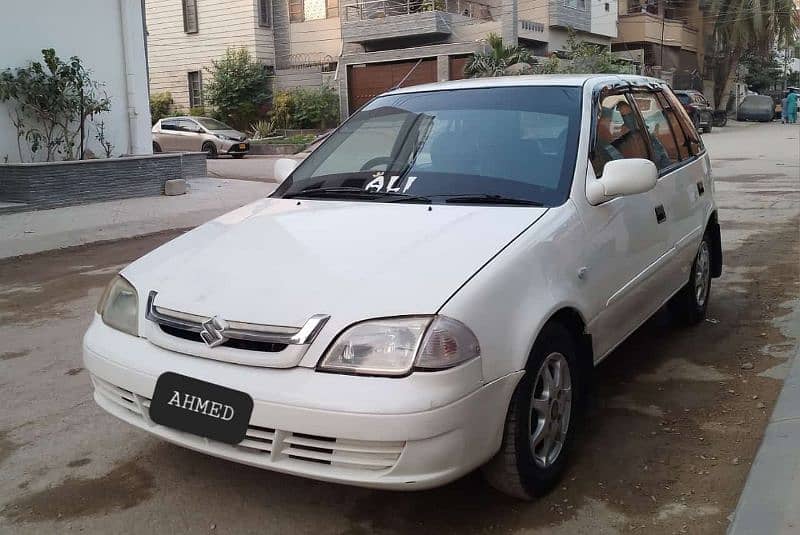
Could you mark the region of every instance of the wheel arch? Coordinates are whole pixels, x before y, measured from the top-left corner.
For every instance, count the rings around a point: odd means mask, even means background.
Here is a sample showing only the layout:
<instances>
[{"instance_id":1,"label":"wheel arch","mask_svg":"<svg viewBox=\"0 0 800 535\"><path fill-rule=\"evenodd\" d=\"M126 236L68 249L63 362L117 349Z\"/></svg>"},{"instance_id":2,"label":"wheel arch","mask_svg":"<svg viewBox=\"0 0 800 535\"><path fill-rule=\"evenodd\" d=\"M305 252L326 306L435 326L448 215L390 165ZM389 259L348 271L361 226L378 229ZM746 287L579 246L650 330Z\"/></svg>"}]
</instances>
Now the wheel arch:
<instances>
[{"instance_id":1,"label":"wheel arch","mask_svg":"<svg viewBox=\"0 0 800 535\"><path fill-rule=\"evenodd\" d=\"M594 358L591 334L586 331L586 321L580 311L576 308L572 306L561 306L553 311L538 329L530 348L528 359L542 330L548 325L554 323L558 324L567 329L574 337L577 347L578 355L580 362L580 368L581 375L584 379L585 384L591 384L590 380L594 367Z\"/></svg>"},{"instance_id":2,"label":"wheel arch","mask_svg":"<svg viewBox=\"0 0 800 535\"><path fill-rule=\"evenodd\" d=\"M711 276L717 278L721 276L722 270L723 260L721 240L721 234L717 211L715 209L710 215L709 219L706 226L705 233L710 236L711 242Z\"/></svg>"}]
</instances>

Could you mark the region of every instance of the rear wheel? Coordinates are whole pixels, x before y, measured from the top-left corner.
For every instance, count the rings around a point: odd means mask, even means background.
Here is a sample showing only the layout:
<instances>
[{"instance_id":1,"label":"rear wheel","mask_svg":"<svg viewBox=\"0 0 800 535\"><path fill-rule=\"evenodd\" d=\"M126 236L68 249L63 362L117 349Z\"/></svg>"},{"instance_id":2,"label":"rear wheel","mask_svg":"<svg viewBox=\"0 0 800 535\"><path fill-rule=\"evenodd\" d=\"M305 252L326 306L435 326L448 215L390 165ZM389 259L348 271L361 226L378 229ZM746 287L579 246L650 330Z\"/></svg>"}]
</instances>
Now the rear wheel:
<instances>
[{"instance_id":1,"label":"rear wheel","mask_svg":"<svg viewBox=\"0 0 800 535\"><path fill-rule=\"evenodd\" d=\"M152 145L153 154L154 153L162 153L163 151L161 147L157 142L153 142Z\"/></svg>"},{"instance_id":2,"label":"rear wheel","mask_svg":"<svg viewBox=\"0 0 800 535\"><path fill-rule=\"evenodd\" d=\"M202 147L202 151L206 153L208 159L216 159L218 156L217 147L211 142L205 142Z\"/></svg>"},{"instance_id":3,"label":"rear wheel","mask_svg":"<svg viewBox=\"0 0 800 535\"><path fill-rule=\"evenodd\" d=\"M567 465L568 454L573 442L582 393L576 342L570 332L560 324L551 323L542 330L529 359L525 372L512 397L506 420L501 449L483 468L486 479L496 489L515 497L528 500L544 494L556 485Z\"/></svg>"},{"instance_id":4,"label":"rear wheel","mask_svg":"<svg viewBox=\"0 0 800 535\"><path fill-rule=\"evenodd\" d=\"M690 278L687 284L673 297L668 306L674 317L678 322L684 325L693 325L702 321L706 316L711 286L711 242L707 232L703 237L691 268Z\"/></svg>"}]
</instances>

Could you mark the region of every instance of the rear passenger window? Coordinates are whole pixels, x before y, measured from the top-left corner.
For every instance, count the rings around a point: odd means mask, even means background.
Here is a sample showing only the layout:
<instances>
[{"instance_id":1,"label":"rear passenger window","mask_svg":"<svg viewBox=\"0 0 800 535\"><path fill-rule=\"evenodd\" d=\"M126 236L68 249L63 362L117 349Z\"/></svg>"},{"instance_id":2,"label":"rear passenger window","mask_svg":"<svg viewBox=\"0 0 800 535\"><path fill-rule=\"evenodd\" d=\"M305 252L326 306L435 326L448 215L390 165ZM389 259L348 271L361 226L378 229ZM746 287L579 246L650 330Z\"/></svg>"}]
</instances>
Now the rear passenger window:
<instances>
[{"instance_id":1,"label":"rear passenger window","mask_svg":"<svg viewBox=\"0 0 800 535\"><path fill-rule=\"evenodd\" d=\"M668 119L655 94L651 93L635 93L634 97L644 121L649 134L653 151L653 160L659 170L666 168L681 161L679 150Z\"/></svg>"},{"instance_id":2,"label":"rear passenger window","mask_svg":"<svg viewBox=\"0 0 800 535\"><path fill-rule=\"evenodd\" d=\"M636 120L634 111L625 95L610 95L601 99L599 108L592 162L593 168L597 177L601 177L605 166L609 161L621 159L638 158L649 159L647 143Z\"/></svg>"},{"instance_id":3,"label":"rear passenger window","mask_svg":"<svg viewBox=\"0 0 800 535\"><path fill-rule=\"evenodd\" d=\"M685 133L680 124L675 110L670 104L663 93L658 93L657 97L669 122L676 140L681 161L686 160L693 156L689 149L689 143Z\"/></svg>"},{"instance_id":4,"label":"rear passenger window","mask_svg":"<svg viewBox=\"0 0 800 535\"><path fill-rule=\"evenodd\" d=\"M670 90L665 90L662 94L671 105L689 141L689 152L693 155L699 155L704 149L701 139L686 111L680 103L675 95Z\"/></svg>"}]
</instances>

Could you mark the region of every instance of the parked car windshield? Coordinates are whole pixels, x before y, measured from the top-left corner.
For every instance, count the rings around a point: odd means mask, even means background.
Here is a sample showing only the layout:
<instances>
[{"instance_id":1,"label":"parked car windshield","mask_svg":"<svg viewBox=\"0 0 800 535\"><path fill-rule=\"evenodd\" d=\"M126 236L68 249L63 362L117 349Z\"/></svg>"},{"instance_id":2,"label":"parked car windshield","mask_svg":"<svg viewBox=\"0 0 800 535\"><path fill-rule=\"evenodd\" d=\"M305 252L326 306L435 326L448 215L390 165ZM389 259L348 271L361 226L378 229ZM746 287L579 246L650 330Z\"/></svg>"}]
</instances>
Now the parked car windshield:
<instances>
[{"instance_id":1,"label":"parked car windshield","mask_svg":"<svg viewBox=\"0 0 800 535\"><path fill-rule=\"evenodd\" d=\"M422 92L383 96L374 100L353 116L312 153L276 191L273 197L305 197L390 202L403 200L425 202L462 202L557 205L566 201L574 169L578 138L581 92L579 87L523 86Z\"/></svg>"},{"instance_id":2,"label":"parked car windshield","mask_svg":"<svg viewBox=\"0 0 800 535\"><path fill-rule=\"evenodd\" d=\"M234 130L233 128L217 120L210 118L195 117L194 119L201 125L205 128L209 130Z\"/></svg>"}]
</instances>

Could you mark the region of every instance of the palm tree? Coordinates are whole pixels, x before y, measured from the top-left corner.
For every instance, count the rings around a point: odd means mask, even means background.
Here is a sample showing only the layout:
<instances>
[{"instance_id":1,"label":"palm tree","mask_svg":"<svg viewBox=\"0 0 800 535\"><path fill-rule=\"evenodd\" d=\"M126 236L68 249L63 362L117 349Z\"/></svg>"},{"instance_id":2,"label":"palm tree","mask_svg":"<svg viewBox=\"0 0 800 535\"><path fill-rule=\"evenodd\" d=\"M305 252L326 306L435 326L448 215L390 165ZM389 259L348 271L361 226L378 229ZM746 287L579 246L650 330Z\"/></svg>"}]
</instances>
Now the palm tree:
<instances>
[{"instance_id":1,"label":"palm tree","mask_svg":"<svg viewBox=\"0 0 800 535\"><path fill-rule=\"evenodd\" d=\"M504 46L502 38L493 32L487 36L487 47L482 51L475 53L465 68L465 74L469 77L492 77L503 76L510 73L511 67L522 63L523 70L529 67L532 61L532 55L527 49L517 46Z\"/></svg>"},{"instance_id":2,"label":"palm tree","mask_svg":"<svg viewBox=\"0 0 800 535\"><path fill-rule=\"evenodd\" d=\"M800 23L797 10L793 0L716 0L712 6L712 16L716 16L714 27L715 54L709 59L714 62L714 99L717 109L722 110L727 107L727 96L730 92L734 73L744 52L749 50L766 55L774 45L791 43Z\"/></svg>"}]
</instances>

